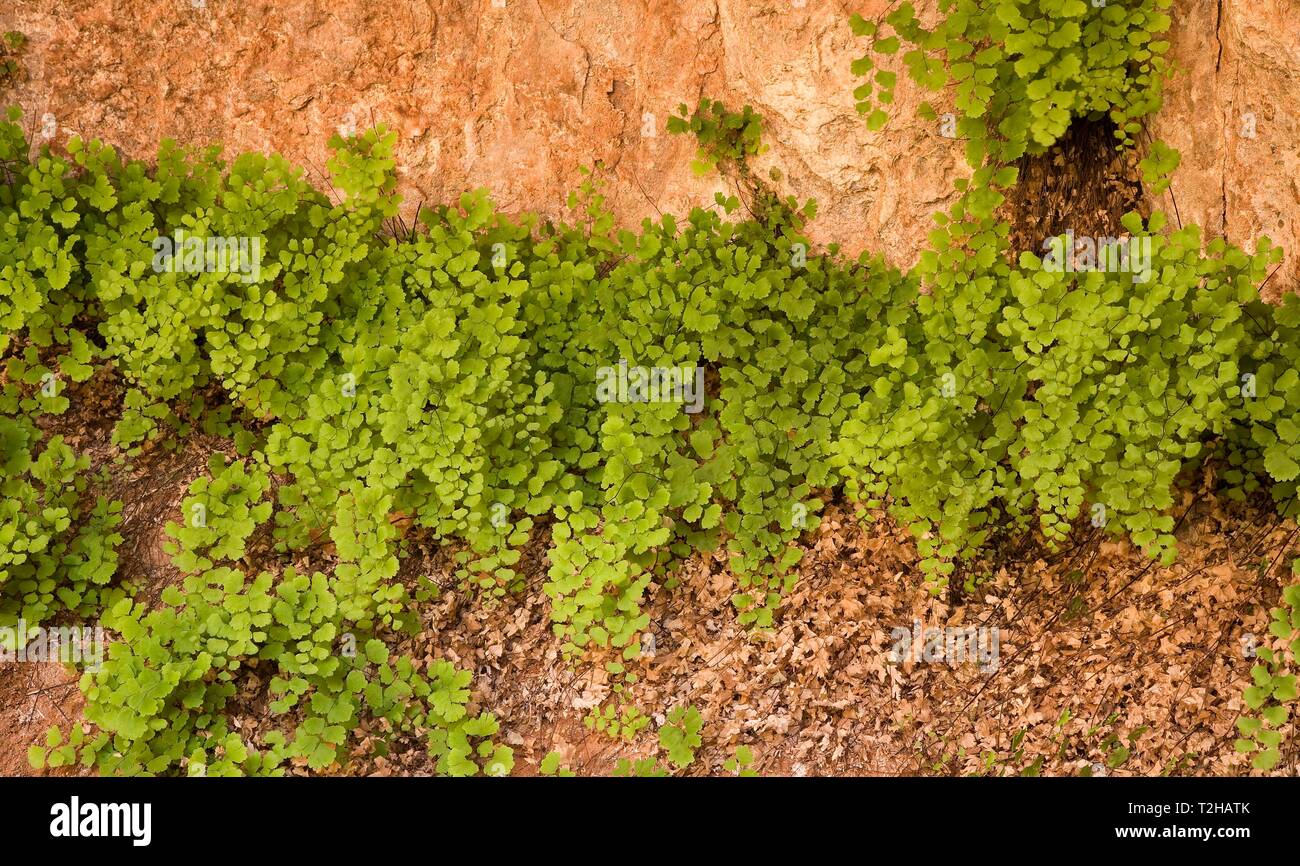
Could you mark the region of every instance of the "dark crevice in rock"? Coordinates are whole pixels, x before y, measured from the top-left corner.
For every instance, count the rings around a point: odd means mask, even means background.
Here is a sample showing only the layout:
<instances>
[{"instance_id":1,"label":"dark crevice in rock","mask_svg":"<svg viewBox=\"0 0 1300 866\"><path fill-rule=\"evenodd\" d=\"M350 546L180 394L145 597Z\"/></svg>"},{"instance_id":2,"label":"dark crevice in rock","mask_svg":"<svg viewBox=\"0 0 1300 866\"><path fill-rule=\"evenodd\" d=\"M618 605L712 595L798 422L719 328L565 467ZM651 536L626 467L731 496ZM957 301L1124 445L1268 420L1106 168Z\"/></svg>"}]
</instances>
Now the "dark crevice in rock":
<instances>
[{"instance_id":1,"label":"dark crevice in rock","mask_svg":"<svg viewBox=\"0 0 1300 866\"><path fill-rule=\"evenodd\" d=\"M1072 231L1076 236L1117 237L1124 233L1120 218L1127 212L1140 209L1144 198L1137 156L1132 148L1117 149L1113 123L1107 117L1099 120L1076 120L1058 142L1045 154L1023 157L1019 163L1019 182L1009 193L1003 210L1011 226L1011 244L1014 252L1031 251L1041 255L1044 240Z\"/></svg>"}]
</instances>

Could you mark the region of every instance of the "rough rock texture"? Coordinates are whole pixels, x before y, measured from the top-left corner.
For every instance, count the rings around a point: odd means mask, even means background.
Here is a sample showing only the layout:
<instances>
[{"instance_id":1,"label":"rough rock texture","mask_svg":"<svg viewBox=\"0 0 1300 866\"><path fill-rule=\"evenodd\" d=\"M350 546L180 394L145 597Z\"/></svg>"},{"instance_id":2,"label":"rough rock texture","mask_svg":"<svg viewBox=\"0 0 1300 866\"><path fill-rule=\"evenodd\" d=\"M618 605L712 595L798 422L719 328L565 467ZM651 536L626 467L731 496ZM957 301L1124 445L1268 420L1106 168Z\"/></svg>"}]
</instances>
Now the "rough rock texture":
<instances>
[{"instance_id":1,"label":"rough rock texture","mask_svg":"<svg viewBox=\"0 0 1300 866\"><path fill-rule=\"evenodd\" d=\"M225 142L229 151L274 148L305 167L323 184L328 135L340 124L386 122L397 130L408 217L420 201L445 201L472 187L487 186L505 209L558 216L584 165L599 166L613 208L624 222L709 204L722 179L690 175L691 142L666 135L663 122L681 101L692 104L703 94L754 105L768 120L766 165L783 168L782 191L820 201L815 239L879 251L900 267L913 263L931 227L930 214L951 198L952 180L964 171L959 145L913 115L919 96L904 79L890 125L871 134L854 111L849 63L863 48L846 25L850 8L874 18L889 8L887 0L424 0L394 0L380 4L350 0L17 0L0 8L0 28L22 30L31 40L25 56L30 78L16 93L34 131L47 111L57 120L56 142L74 131L103 138L134 156L149 156L163 136L193 143ZM1300 128L1294 101L1300 90L1300 21L1290 0L1175 0L1172 57L1181 68L1152 131L1185 153L1173 190L1179 217L1243 244L1266 232L1289 251L1267 294L1295 285L1300 277ZM917 7L933 16L937 0L921 0Z\"/></svg>"},{"instance_id":2,"label":"rough rock texture","mask_svg":"<svg viewBox=\"0 0 1300 866\"><path fill-rule=\"evenodd\" d=\"M137 0L22 0L0 12L0 27L27 33L30 80L17 93L33 130L47 111L58 119L58 142L72 132L98 136L133 155L150 155L166 135L191 143L225 142L229 151L274 148L319 176L325 167L327 138L339 124L385 122L398 131L408 215L420 201L449 200L468 188L487 186L504 208L560 215L568 192L581 184L580 166L601 165L612 207L625 222L711 203L721 178L691 176L692 142L665 133L665 119L683 102L693 105L702 94L753 105L767 117L769 150L760 166L782 166L784 192L818 199L817 240L881 250L901 266L910 264L961 167L960 145L913 118L918 93L900 85L897 119L882 133L869 133L854 109L849 62L862 51L839 4L785 0L400 0L379 4L349 0L274 2L145 3ZM861 10L879 15L886 0L870 0Z\"/></svg>"},{"instance_id":3,"label":"rough rock texture","mask_svg":"<svg viewBox=\"0 0 1300 866\"><path fill-rule=\"evenodd\" d=\"M1199 223L1209 237L1223 236L1250 249L1262 234L1285 248L1286 258L1263 292L1272 299L1283 291L1300 291L1300 110L1300 12L1294 0L1175 0L1171 34L1172 56L1181 69L1168 87L1165 106L1151 126L1152 134L1182 151L1182 162L1172 185L1173 202L1166 192L1160 205L1187 223Z\"/></svg>"}]
</instances>

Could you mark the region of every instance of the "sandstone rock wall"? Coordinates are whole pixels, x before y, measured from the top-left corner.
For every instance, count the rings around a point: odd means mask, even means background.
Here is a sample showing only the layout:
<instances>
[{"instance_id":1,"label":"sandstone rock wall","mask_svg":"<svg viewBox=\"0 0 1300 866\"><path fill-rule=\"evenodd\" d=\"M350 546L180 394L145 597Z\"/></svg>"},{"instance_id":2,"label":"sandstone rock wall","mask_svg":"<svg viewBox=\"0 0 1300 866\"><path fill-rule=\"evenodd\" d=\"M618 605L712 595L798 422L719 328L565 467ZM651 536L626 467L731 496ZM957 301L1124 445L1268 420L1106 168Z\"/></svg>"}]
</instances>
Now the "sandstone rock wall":
<instances>
[{"instance_id":1,"label":"sandstone rock wall","mask_svg":"<svg viewBox=\"0 0 1300 866\"><path fill-rule=\"evenodd\" d=\"M1282 291L1300 291L1300 106L1300 9L1295 0L1176 0L1170 50L1180 69L1168 85L1165 105L1151 126L1152 133L1182 151L1182 161L1169 194L1163 195L1161 205L1187 223L1200 223L1209 237L1225 236L1235 243L1251 247L1261 234L1284 246L1286 258L1263 293L1273 299Z\"/></svg>"},{"instance_id":2,"label":"sandstone rock wall","mask_svg":"<svg viewBox=\"0 0 1300 866\"><path fill-rule=\"evenodd\" d=\"M890 124L871 134L854 111L849 62L863 50L846 25L850 10L876 17L888 7L887 0L455 0L164 0L19 0L0 6L0 28L26 32L29 79L16 92L34 130L47 111L59 122L57 141L74 132L103 138L131 155L150 156L163 136L193 143L225 142L229 151L274 148L322 178L329 133L342 124L384 122L400 132L399 159L408 215L422 201L450 200L466 189L486 185L504 208L561 216L566 195L581 182L580 166L597 166L615 210L625 222L710 202L724 180L691 175L692 143L664 133L664 121L678 104L709 95L755 106L768 121L766 163L783 169L782 191L819 200L816 239L880 251L900 267L913 264L931 226L930 213L951 199L952 180L964 171L960 145L913 116L920 95L903 80ZM1180 216L1241 243L1266 232L1288 248L1288 259L1269 290L1296 286L1300 227L1296 98L1300 96L1300 19L1291 0L1175 0L1172 42L1182 73L1169 84L1168 103L1152 130L1185 152L1174 190ZM933 16L937 0L920 0L917 8ZM1250 113L1252 138L1241 134Z\"/></svg>"}]
</instances>

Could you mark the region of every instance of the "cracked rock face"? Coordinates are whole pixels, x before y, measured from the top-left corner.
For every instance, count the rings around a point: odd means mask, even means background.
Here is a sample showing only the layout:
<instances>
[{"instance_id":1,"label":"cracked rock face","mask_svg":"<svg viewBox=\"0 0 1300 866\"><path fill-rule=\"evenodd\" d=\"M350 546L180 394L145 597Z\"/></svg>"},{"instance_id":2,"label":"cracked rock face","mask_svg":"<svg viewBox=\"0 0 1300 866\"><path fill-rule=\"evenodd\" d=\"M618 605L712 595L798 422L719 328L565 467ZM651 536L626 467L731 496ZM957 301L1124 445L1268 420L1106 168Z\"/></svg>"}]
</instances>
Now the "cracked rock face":
<instances>
[{"instance_id":1,"label":"cracked rock face","mask_svg":"<svg viewBox=\"0 0 1300 866\"><path fill-rule=\"evenodd\" d=\"M393 0L378 4L356 0L16 0L0 11L0 28L25 32L28 79L6 98L21 104L36 135L46 113L56 120L56 144L75 133L102 138L132 156L150 156L164 136L195 144L225 142L228 154L250 149L280 151L324 186L327 139L336 128L386 123L400 135L396 156L408 221L419 203L453 200L465 190L485 185L504 209L559 217L588 165L604 180L609 204L624 223L711 204L715 190L735 191L719 176L692 176L693 142L665 134L665 120L678 106L708 94L738 108L747 102L765 116L768 151L757 163L761 172L780 166L779 191L820 203L812 233L816 241L878 251L902 268L914 263L932 225L930 214L952 200L952 181L965 173L960 144L913 114L922 95L901 76L891 121L880 133L869 132L855 110L849 64L865 47L848 29L847 8L875 18L889 8L888 0L855 0L846 7L828 0ZM1300 248L1296 96L1300 94L1300 20L1287 0L1175 0L1172 57L1184 70L1169 83L1167 105L1153 123L1153 133L1184 151L1174 186L1180 217L1243 244L1266 232L1290 251ZM1295 285L1300 272L1291 253L1268 292ZM922 17L934 17L937 0L921 0Z\"/></svg>"},{"instance_id":2,"label":"cracked rock face","mask_svg":"<svg viewBox=\"0 0 1300 866\"><path fill-rule=\"evenodd\" d=\"M1172 13L1171 56L1180 68L1167 87L1165 106L1151 125L1152 134L1182 151L1182 161L1172 183L1173 199L1167 192L1158 204L1185 223L1200 223L1207 237L1225 236L1234 243L1253 249L1256 239L1265 234L1285 248L1286 258L1263 292L1266 298L1275 299L1283 292L1300 290L1300 106L1300 15L1294 0L1176 0Z\"/></svg>"}]
</instances>

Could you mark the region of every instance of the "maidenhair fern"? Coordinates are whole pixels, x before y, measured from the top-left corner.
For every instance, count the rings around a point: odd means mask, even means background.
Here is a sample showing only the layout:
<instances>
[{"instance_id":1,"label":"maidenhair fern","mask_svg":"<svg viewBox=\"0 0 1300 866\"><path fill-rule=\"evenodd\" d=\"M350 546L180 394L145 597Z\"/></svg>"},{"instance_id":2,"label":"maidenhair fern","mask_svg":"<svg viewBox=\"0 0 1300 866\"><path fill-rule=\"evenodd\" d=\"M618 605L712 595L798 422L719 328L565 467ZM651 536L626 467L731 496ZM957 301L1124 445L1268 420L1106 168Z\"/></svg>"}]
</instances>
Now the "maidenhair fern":
<instances>
[{"instance_id":1,"label":"maidenhair fern","mask_svg":"<svg viewBox=\"0 0 1300 866\"><path fill-rule=\"evenodd\" d=\"M893 36L858 18L853 25L883 55L913 44L903 58L913 79L934 90L952 83L972 173L936 226L916 268L905 274L868 254L814 253L804 228L816 207L774 197L750 172L762 118L708 101L671 127L700 137L699 170L721 169L740 184L707 208L618 230L594 180L573 195L574 224L502 215L482 190L419 213L413 231L399 224L393 135L382 127L332 143L331 199L280 157L161 146L155 166L124 160L103 143L70 141L67 156L31 150L16 122L0 125L0 349L6 360L0 438L6 445L0 523L0 617L39 621L64 608L102 614L122 645L82 681L92 733L50 737L56 762L76 753L105 772L214 774L331 768L347 759L354 731L368 719L424 740L439 771L505 773L513 762L490 715L468 716L468 673L390 655L386 639L417 627L415 604L431 592L398 579L404 531L459 544L457 578L497 595L519 588L520 549L536 532L550 532L544 580L552 625L568 657L598 646L637 659L645 593L697 550L720 550L737 582L733 601L742 623L769 627L826 497L841 489L860 505L887 507L916 533L933 589L999 533L1036 529L1053 545L1084 519L1171 558L1173 486L1181 473L1218 454L1234 496L1267 486L1287 510L1300 478L1300 303L1265 306L1256 291L1278 254L1265 239L1251 252L1166 226L1163 214L1124 217L1127 238L1145 244L1141 269L1071 268L1048 256L1010 254L1008 225L997 217L1019 156L1047 149L1076 118L1109 114L1124 142L1160 100L1167 0L1114 0L1101 8L1075 0L947 0L943 22L927 30L906 3L888 17ZM117 504L83 498L86 461L31 419L68 408L58 383L81 381L107 368L127 385L113 441L130 450L200 429L232 440L240 459L216 459L190 489L168 534L183 581L151 609L112 583ZM183 236L256 252L252 268L213 267L211 256L161 260L159 250ZM253 742L240 735L229 719L260 679L277 724ZM860 60L862 109L877 128L896 86L895 74ZM698 716L681 710L661 733L671 761L686 764L699 744ZM1177 164L1175 152L1156 146L1143 166L1155 189ZM294 560L326 548L330 565L299 574ZM620 766L623 773L663 773L651 760Z\"/></svg>"},{"instance_id":2,"label":"maidenhair fern","mask_svg":"<svg viewBox=\"0 0 1300 866\"><path fill-rule=\"evenodd\" d=\"M965 141L970 165L1009 164L1027 153L1042 153L1060 138L1075 117L1111 117L1119 141L1130 144L1141 129L1141 119L1160 106L1169 43L1160 38L1171 24L1166 10L1173 0L1110 0L1100 3L1083 0L940 0L941 20L931 29L921 23L911 2L899 4L883 19L889 30L856 14L850 20L855 34L871 39L871 51L853 63L853 73L869 78L855 90L858 107L872 129L881 129L889 118L883 107L893 103L897 74L879 66L874 55L896 55L904 45L911 47L900 55L909 77L930 92L950 89L956 110L952 135ZM925 103L922 114L936 120L936 109Z\"/></svg>"}]
</instances>

